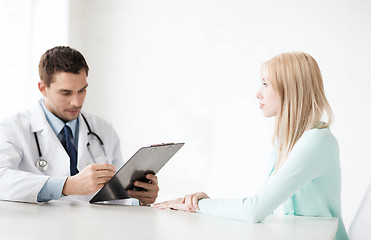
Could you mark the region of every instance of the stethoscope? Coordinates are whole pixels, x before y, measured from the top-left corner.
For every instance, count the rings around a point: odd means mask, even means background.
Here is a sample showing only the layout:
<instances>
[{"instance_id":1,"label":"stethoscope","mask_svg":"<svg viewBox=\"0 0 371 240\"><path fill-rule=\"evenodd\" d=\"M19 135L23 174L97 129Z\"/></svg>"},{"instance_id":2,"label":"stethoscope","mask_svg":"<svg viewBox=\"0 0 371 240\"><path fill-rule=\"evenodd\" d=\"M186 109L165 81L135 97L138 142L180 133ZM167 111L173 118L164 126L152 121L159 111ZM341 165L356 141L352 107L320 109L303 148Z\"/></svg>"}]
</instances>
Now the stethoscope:
<instances>
[{"instance_id":1,"label":"stethoscope","mask_svg":"<svg viewBox=\"0 0 371 240\"><path fill-rule=\"evenodd\" d=\"M99 136L99 135L92 131L91 130L90 126L84 115L81 112L81 115L88 129L88 134L87 132L88 138L88 140L87 147L90 154L93 159L94 160L95 160L90 148L91 148L91 143L90 145L89 137L90 135L94 137L98 140L101 147L105 156L106 156L106 154L103 142ZM34 132L35 139L38 150L39 158L35 164L37 169L41 171L46 171L48 168L48 162L44 159L42 157L42 153L40 147L40 146L36 132Z\"/></svg>"}]
</instances>

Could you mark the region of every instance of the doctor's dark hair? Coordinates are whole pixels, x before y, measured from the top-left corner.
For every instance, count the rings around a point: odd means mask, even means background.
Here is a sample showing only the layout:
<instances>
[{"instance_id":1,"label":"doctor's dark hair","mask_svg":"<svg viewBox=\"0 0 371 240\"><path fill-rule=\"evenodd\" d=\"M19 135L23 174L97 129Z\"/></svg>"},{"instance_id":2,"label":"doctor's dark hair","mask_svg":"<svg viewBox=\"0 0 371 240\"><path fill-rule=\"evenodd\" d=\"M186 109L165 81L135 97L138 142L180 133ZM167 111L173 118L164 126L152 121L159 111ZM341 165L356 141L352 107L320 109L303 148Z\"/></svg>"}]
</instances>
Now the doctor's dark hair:
<instances>
[{"instance_id":1,"label":"doctor's dark hair","mask_svg":"<svg viewBox=\"0 0 371 240\"><path fill-rule=\"evenodd\" d=\"M65 72L69 73L78 74L83 69L88 77L89 68L82 54L78 51L74 49L67 46L58 46L53 48L46 51L41 57L39 64L39 72L40 80L44 82L47 87L50 87L50 85L53 81L53 77L55 73L60 72Z\"/></svg>"}]
</instances>

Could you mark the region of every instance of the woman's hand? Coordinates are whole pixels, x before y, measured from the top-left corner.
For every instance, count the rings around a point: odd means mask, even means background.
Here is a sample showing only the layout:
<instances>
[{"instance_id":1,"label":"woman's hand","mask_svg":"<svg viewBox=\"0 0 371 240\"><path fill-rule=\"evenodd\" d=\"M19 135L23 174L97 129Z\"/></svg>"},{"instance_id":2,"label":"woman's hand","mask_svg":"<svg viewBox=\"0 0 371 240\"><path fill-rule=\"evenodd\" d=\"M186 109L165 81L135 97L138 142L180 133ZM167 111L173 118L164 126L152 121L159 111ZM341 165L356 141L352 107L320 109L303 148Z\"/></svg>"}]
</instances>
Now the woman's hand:
<instances>
[{"instance_id":1,"label":"woman's hand","mask_svg":"<svg viewBox=\"0 0 371 240\"><path fill-rule=\"evenodd\" d=\"M186 195L185 197L159 203L153 205L153 207L157 208L164 209L168 208L176 210L180 210L188 212L194 212L199 209L198 202L199 200L209 198L209 197L206 193L202 192L197 192L197 193Z\"/></svg>"}]
</instances>

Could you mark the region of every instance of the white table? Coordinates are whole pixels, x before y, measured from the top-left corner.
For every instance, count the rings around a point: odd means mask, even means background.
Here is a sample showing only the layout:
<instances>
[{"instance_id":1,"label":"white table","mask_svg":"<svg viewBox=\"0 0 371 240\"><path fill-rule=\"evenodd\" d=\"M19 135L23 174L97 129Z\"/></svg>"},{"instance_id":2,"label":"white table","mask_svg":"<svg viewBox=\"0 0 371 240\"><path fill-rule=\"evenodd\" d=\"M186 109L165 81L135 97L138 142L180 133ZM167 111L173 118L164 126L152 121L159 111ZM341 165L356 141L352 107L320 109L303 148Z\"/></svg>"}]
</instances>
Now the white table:
<instances>
[{"instance_id":1,"label":"white table","mask_svg":"<svg viewBox=\"0 0 371 240\"><path fill-rule=\"evenodd\" d=\"M334 238L337 228L337 218L320 218L272 215L268 216L262 223L254 224L245 222L213 217L201 214L180 212L180 211L156 209L149 207L111 205L99 205L80 202L71 202L53 201L49 203L34 204L0 201L0 239L25 239L32 240L49 239L53 240L64 239L125 239L129 240L136 239L154 240L159 239L188 239L192 240L201 239L225 239L229 240L236 239L271 239L284 240L295 239L326 240Z\"/></svg>"}]
</instances>

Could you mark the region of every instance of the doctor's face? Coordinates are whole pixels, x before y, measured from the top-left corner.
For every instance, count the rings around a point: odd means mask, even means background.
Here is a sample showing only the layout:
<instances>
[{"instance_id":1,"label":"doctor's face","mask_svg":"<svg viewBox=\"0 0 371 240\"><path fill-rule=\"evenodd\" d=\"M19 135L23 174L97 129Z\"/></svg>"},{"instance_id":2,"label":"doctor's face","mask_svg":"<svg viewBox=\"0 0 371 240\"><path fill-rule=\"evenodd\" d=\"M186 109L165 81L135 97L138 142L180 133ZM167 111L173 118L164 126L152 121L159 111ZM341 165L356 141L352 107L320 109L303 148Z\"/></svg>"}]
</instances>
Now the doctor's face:
<instances>
[{"instance_id":1,"label":"doctor's face","mask_svg":"<svg viewBox=\"0 0 371 240\"><path fill-rule=\"evenodd\" d=\"M78 74L63 72L58 72L54 74L52 82L48 88L41 80L39 83L39 88L44 96L44 101L45 105L49 111L62 120L66 122L73 120L77 118L83 105L86 94L87 82L87 77L85 71L81 70Z\"/></svg>"}]
</instances>

